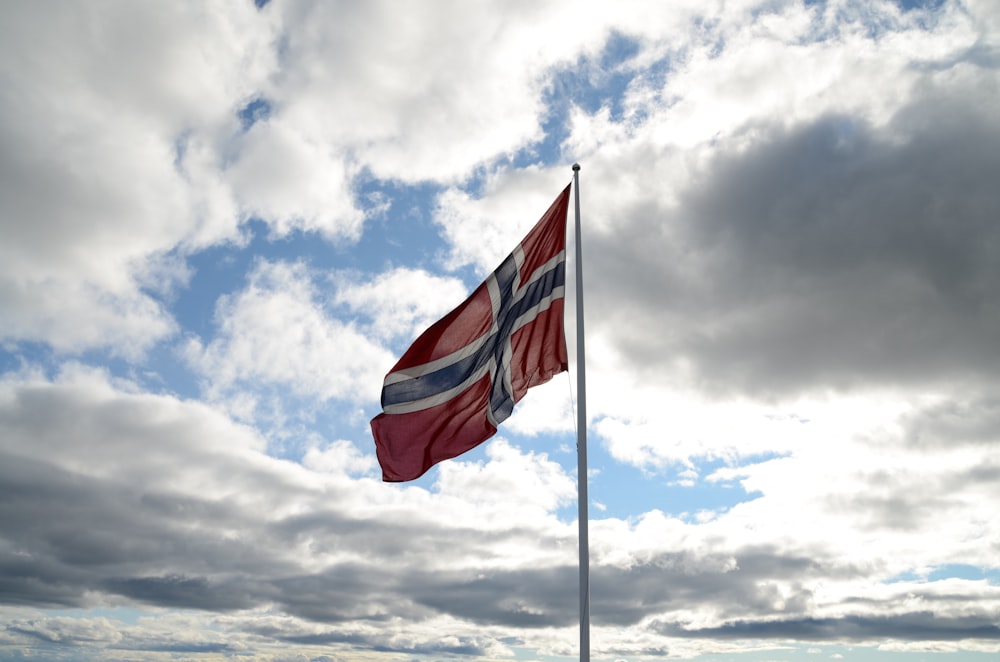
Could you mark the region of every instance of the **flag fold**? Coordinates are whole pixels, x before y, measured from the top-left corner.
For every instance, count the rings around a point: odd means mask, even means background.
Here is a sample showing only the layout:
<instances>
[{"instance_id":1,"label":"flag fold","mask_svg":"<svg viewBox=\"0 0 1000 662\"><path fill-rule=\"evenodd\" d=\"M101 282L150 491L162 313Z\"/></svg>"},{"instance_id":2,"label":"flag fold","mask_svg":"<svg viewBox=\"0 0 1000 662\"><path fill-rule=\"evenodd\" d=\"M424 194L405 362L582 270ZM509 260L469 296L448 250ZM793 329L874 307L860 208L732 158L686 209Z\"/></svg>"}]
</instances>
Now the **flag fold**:
<instances>
[{"instance_id":1,"label":"flag fold","mask_svg":"<svg viewBox=\"0 0 1000 662\"><path fill-rule=\"evenodd\" d=\"M490 276L465 301L421 334L385 377L381 399L383 412L370 421L378 459L386 483L417 479L438 462L458 456L490 438L530 387L541 384L568 368L563 322L566 256L566 221L570 190L568 185L532 230Z\"/></svg>"}]
</instances>

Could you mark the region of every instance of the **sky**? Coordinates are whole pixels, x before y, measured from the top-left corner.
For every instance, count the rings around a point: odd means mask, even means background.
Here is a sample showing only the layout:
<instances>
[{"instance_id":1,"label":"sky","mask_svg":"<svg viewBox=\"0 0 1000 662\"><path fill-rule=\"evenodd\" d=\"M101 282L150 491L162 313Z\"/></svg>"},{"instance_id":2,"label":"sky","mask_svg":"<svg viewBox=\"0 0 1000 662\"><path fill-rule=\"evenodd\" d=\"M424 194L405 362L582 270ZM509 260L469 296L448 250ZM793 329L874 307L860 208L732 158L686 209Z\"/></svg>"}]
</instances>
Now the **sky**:
<instances>
[{"instance_id":1,"label":"sky","mask_svg":"<svg viewBox=\"0 0 1000 662\"><path fill-rule=\"evenodd\" d=\"M168 660L561 662L578 655L575 286L567 289L570 371L531 391L490 441L406 484L382 483L370 430L384 376L417 334L456 305L507 255L568 183L579 162L585 309L592 658L604 662L682 659L706 662L986 662L1000 651L1000 4L992 0L426 1L14 2L0 3L0 661Z\"/></svg>"}]
</instances>

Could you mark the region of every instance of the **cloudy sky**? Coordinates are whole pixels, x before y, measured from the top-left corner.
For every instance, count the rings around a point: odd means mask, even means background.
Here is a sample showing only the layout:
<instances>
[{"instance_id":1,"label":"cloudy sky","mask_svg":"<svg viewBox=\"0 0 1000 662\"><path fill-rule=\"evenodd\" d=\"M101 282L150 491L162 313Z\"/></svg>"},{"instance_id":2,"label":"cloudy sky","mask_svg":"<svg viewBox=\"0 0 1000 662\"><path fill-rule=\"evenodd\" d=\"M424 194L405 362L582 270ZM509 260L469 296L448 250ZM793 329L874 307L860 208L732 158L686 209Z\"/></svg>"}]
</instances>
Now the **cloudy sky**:
<instances>
[{"instance_id":1,"label":"cloudy sky","mask_svg":"<svg viewBox=\"0 0 1000 662\"><path fill-rule=\"evenodd\" d=\"M1000 4L992 0L775 0L384 2L31 2L17 0L0 6L0 660L567 660L578 655L575 370L533 390L490 442L408 484L382 484L367 421L378 412L382 377L420 331L463 299L505 256L572 178L571 163L580 162L588 364L593 658L606 662L674 658L735 662L824 660L986 662L1000 650Z\"/></svg>"}]
</instances>

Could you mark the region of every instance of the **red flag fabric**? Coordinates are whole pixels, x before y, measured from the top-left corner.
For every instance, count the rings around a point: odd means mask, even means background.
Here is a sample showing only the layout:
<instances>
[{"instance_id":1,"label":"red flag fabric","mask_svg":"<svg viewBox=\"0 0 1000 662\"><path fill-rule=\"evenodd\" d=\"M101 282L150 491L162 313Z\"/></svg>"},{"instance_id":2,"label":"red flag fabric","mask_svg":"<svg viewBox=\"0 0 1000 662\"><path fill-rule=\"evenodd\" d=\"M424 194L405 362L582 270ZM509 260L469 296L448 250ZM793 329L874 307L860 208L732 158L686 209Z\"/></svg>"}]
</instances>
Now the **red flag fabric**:
<instances>
[{"instance_id":1,"label":"red flag fabric","mask_svg":"<svg viewBox=\"0 0 1000 662\"><path fill-rule=\"evenodd\" d=\"M565 289L565 253L566 221L570 190L568 185L532 230L490 276L464 302L421 334L386 376L382 391L383 412L370 421L377 455L386 483L415 480L438 462L458 456L490 438L530 387L541 384L568 368L563 319Z\"/></svg>"}]
</instances>

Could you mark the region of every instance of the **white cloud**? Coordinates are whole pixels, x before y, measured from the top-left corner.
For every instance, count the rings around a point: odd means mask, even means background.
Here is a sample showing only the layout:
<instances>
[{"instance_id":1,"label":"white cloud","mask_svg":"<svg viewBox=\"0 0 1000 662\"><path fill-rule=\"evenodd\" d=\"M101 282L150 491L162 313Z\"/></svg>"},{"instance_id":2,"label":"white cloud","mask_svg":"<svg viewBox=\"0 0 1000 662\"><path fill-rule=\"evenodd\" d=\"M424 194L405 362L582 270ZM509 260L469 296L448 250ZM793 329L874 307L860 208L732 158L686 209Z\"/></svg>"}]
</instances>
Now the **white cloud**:
<instances>
[{"instance_id":1,"label":"white cloud","mask_svg":"<svg viewBox=\"0 0 1000 662\"><path fill-rule=\"evenodd\" d=\"M779 537L792 530L797 544L838 549L853 562L880 568L887 578L922 565L934 566L958 561L976 564L993 553L981 533L998 525L997 518L984 504L997 497L993 478L998 468L987 452L978 447L941 445L931 451L925 447L912 448L906 435L901 438L891 429L857 439L803 447L790 457L732 470L720 470L719 475L740 476L746 490L761 492L766 498L734 507L733 515L752 527L756 535ZM783 508L771 510L771 499ZM930 540L926 537L929 530L936 531Z\"/></svg>"},{"instance_id":2,"label":"white cloud","mask_svg":"<svg viewBox=\"0 0 1000 662\"><path fill-rule=\"evenodd\" d=\"M140 289L147 261L185 242L236 236L232 204L204 167L204 149L233 127L235 109L266 71L268 30L247 2L201 10L176 6L106 7L65 3L59 7L32 5L5 8L0 51L0 75L6 83L0 103L0 170L0 221L5 239L0 246L0 292L4 334L7 338L41 340L67 352L102 346L134 357L174 330L169 314ZM186 165L184 147L191 146L192 163Z\"/></svg>"},{"instance_id":3,"label":"white cloud","mask_svg":"<svg viewBox=\"0 0 1000 662\"><path fill-rule=\"evenodd\" d=\"M264 219L276 236L284 236L296 230L316 231L330 239L346 238L357 239L365 214L355 206L352 181L359 168L347 157L285 120L276 118L255 123L239 142L239 152L234 163L226 172L226 178L240 202L244 216Z\"/></svg>"},{"instance_id":4,"label":"white cloud","mask_svg":"<svg viewBox=\"0 0 1000 662\"><path fill-rule=\"evenodd\" d=\"M489 515L493 521L503 513L516 520L532 509L553 512L576 496L575 480L566 474L558 463L550 460L544 454L522 453L501 438L490 442L486 452L490 460L484 464L456 461L441 465L437 486L441 494L457 498L472 505L483 515Z\"/></svg>"},{"instance_id":5,"label":"white cloud","mask_svg":"<svg viewBox=\"0 0 1000 662\"><path fill-rule=\"evenodd\" d=\"M512 415L504 424L504 429L522 435L538 435L546 433L559 433L576 430L577 406L575 383L571 383L569 374L563 373L554 376L551 380L530 390L530 396L525 396L515 407Z\"/></svg>"},{"instance_id":6,"label":"white cloud","mask_svg":"<svg viewBox=\"0 0 1000 662\"><path fill-rule=\"evenodd\" d=\"M287 38L282 54L282 72L272 80L270 94L278 100L277 114L338 151L359 155L376 176L407 181L461 179L485 162L510 154L528 143L541 138L542 97L551 68L569 63L594 31L565 30L563 13L557 4L520 3L515 14L497 10L499 4L471 6L461 2L439 2L421 8L419 20L389 4L367 3L349 8L309 2L269 5Z\"/></svg>"},{"instance_id":7,"label":"white cloud","mask_svg":"<svg viewBox=\"0 0 1000 662\"><path fill-rule=\"evenodd\" d=\"M316 447L310 448L303 457L302 465L314 471L326 473L365 474L374 474L377 464L373 455L362 454L352 442L345 440L338 440L321 449Z\"/></svg>"},{"instance_id":8,"label":"white cloud","mask_svg":"<svg viewBox=\"0 0 1000 662\"><path fill-rule=\"evenodd\" d=\"M377 399L382 377L394 362L389 352L372 341L358 328L328 315L307 269L301 264L260 261L252 273L246 290L219 299L216 314L219 332L206 346L192 339L185 350L188 360L206 379L212 393L221 393L235 387L238 391L249 383L281 385L299 396L321 401L333 398L370 402Z\"/></svg>"},{"instance_id":9,"label":"white cloud","mask_svg":"<svg viewBox=\"0 0 1000 662\"><path fill-rule=\"evenodd\" d=\"M972 24L954 9L939 20L947 28L929 33L917 15L902 19L893 3L871 5L872 16L850 22L830 16L839 9L826 5L828 26L817 25L821 7L788 7L781 13L762 12L754 21L724 23L721 35L711 34L705 43L698 44L668 76L660 89L635 88L630 94L643 99L655 94L658 106L642 127L654 143L692 147L735 134L754 122L797 124L825 114L844 113L882 126L911 96L925 73L914 64L936 61L947 62L963 55L977 39ZM881 23L882 34L872 36L872 25ZM718 49L716 39L725 41Z\"/></svg>"},{"instance_id":10,"label":"white cloud","mask_svg":"<svg viewBox=\"0 0 1000 662\"><path fill-rule=\"evenodd\" d=\"M336 274L333 278L336 290L334 300L349 307L354 312L371 319L370 332L381 340L396 340L409 341L415 339L417 335L466 299L470 292L458 278L437 276L422 270L404 268L391 269L367 280L347 274Z\"/></svg>"},{"instance_id":11,"label":"white cloud","mask_svg":"<svg viewBox=\"0 0 1000 662\"><path fill-rule=\"evenodd\" d=\"M110 353L129 359L137 359L156 342L176 332L176 324L167 311L155 300L140 293L134 284L127 284L118 291L111 291L91 284L56 278L39 281L29 278L0 280L0 325L5 339L19 340L24 339L43 340L60 352L76 352L95 347L107 348Z\"/></svg>"},{"instance_id":12,"label":"white cloud","mask_svg":"<svg viewBox=\"0 0 1000 662\"><path fill-rule=\"evenodd\" d=\"M517 171L501 170L486 181L484 194L478 198L458 189L448 189L438 197L434 220L442 226L451 250L448 266L454 268L471 263L483 277L494 270L538 221L571 179L572 173L568 166L562 171L529 168Z\"/></svg>"}]
</instances>

